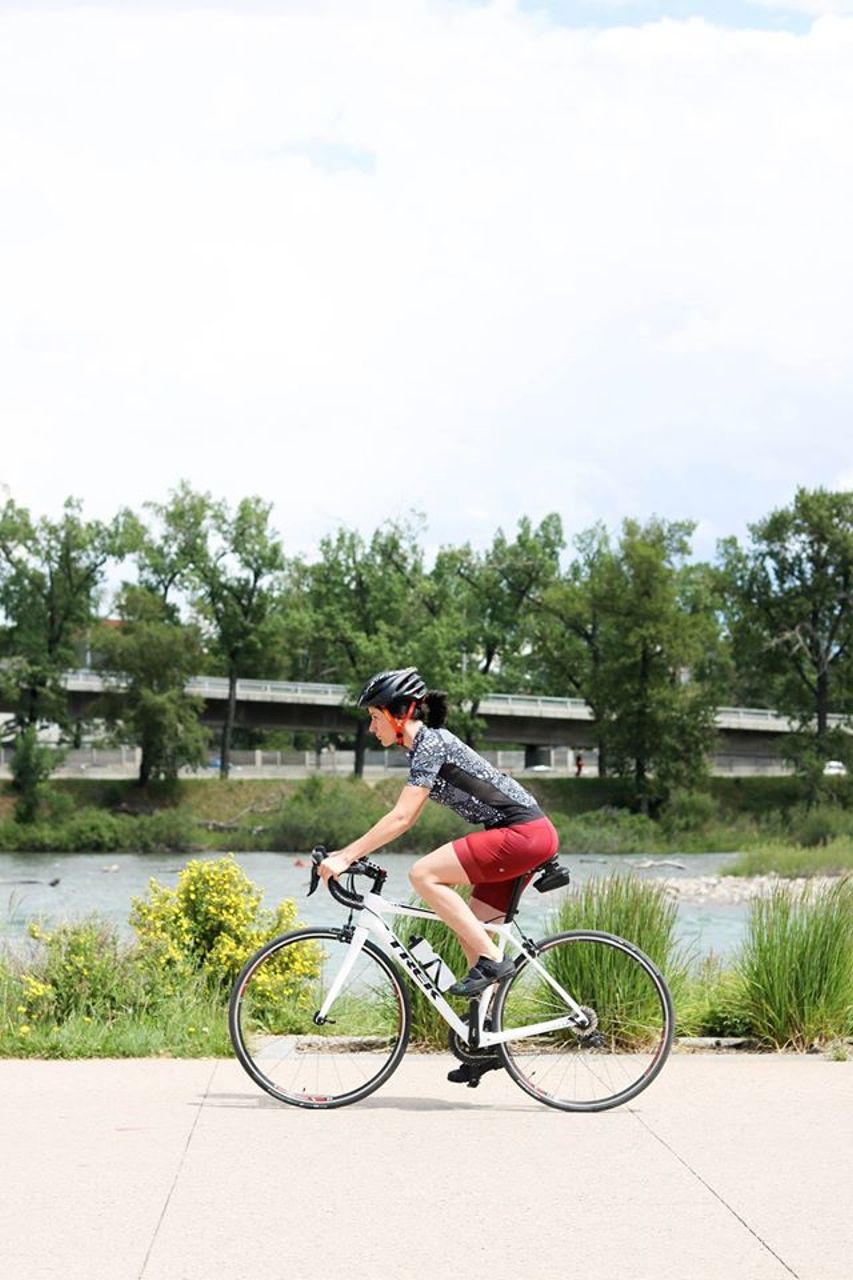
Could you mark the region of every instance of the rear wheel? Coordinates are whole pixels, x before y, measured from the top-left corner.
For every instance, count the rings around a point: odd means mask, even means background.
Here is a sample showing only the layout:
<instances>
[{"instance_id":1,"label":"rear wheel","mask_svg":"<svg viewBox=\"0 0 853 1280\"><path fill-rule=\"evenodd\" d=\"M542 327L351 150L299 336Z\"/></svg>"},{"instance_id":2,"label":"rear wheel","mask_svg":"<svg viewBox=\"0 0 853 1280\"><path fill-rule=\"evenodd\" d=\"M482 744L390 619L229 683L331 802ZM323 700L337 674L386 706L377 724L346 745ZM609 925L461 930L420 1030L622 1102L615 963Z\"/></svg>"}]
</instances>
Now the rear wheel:
<instances>
[{"instance_id":1,"label":"rear wheel","mask_svg":"<svg viewBox=\"0 0 853 1280\"><path fill-rule=\"evenodd\" d=\"M236 1056L253 1080L270 1095L286 1103L311 1108L331 1108L350 1104L365 1098L387 1080L399 1064L408 1042L410 1019L409 997L394 966L372 942L365 942L323 1026L314 1023L329 987L349 953L350 935L338 929L304 929L274 939L247 962L234 985L229 1008L229 1029Z\"/></svg>"},{"instance_id":2,"label":"rear wheel","mask_svg":"<svg viewBox=\"0 0 853 1280\"><path fill-rule=\"evenodd\" d=\"M670 1050L674 1026L673 1005L665 981L650 959L633 945L612 935L594 931L574 931L552 936L537 945L537 962L583 1011L581 1020L575 1017L571 1004L525 956L514 975L498 988L494 1006L495 1030L520 1034L497 1046L509 1074L527 1093L547 1105L570 1111L601 1111L628 1101L649 1085L662 1068ZM524 1027L572 1016L574 1025L523 1036Z\"/></svg>"}]
</instances>

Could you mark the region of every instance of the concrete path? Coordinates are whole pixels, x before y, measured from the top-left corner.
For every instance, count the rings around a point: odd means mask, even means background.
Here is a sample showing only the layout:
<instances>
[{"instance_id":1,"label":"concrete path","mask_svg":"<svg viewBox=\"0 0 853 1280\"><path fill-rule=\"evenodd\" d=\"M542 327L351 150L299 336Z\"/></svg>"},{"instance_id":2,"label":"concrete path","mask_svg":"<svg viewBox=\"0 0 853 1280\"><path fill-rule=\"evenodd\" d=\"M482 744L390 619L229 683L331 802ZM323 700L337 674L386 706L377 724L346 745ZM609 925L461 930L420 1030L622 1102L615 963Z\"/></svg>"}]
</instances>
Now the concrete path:
<instances>
[{"instance_id":1,"label":"concrete path","mask_svg":"<svg viewBox=\"0 0 853 1280\"><path fill-rule=\"evenodd\" d=\"M492 1073L475 1092L445 1081L450 1058L410 1055L384 1089L360 1105L324 1114L283 1107L259 1092L233 1061L0 1062L0 1130L4 1163L0 1201L0 1275L5 1280L418 1280L457 1275L536 1280L592 1275L616 1280L852 1280L853 1263L853 1065L816 1057L683 1055L674 1057L650 1089L627 1107L596 1115L567 1115L529 1100L503 1073Z\"/></svg>"}]
</instances>

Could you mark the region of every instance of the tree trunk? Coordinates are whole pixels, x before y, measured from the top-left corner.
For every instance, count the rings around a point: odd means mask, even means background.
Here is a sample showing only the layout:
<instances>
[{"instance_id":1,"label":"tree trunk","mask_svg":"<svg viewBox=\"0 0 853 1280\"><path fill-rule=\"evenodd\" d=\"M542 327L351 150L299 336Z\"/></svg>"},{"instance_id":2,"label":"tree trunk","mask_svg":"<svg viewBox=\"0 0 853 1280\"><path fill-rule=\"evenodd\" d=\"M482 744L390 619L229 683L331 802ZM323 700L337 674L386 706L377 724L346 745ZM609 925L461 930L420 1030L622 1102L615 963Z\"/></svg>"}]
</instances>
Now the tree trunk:
<instances>
[{"instance_id":1,"label":"tree trunk","mask_svg":"<svg viewBox=\"0 0 853 1280\"><path fill-rule=\"evenodd\" d=\"M822 749L828 729L829 677L827 670L818 671L816 690L816 726L818 750Z\"/></svg>"},{"instance_id":2,"label":"tree trunk","mask_svg":"<svg viewBox=\"0 0 853 1280\"><path fill-rule=\"evenodd\" d=\"M368 726L364 719L360 718L357 723L355 744L354 761L354 776L361 778L364 772L365 758L368 742Z\"/></svg>"},{"instance_id":3,"label":"tree trunk","mask_svg":"<svg viewBox=\"0 0 853 1280\"><path fill-rule=\"evenodd\" d=\"M236 694L237 674L235 669L231 668L228 675L229 687L226 714L222 729L220 756L220 778L228 778L230 770L231 742L236 713Z\"/></svg>"},{"instance_id":4,"label":"tree trunk","mask_svg":"<svg viewBox=\"0 0 853 1280\"><path fill-rule=\"evenodd\" d=\"M641 810L644 814L648 814L647 777L648 749L647 732L647 716L650 657L647 646L642 644L639 677L640 691L637 720L635 731L635 783L642 798Z\"/></svg>"},{"instance_id":5,"label":"tree trunk","mask_svg":"<svg viewBox=\"0 0 853 1280\"><path fill-rule=\"evenodd\" d=\"M475 730L475 721L478 713L480 701L472 703L464 738L465 744L476 750L477 736Z\"/></svg>"},{"instance_id":6,"label":"tree trunk","mask_svg":"<svg viewBox=\"0 0 853 1280\"><path fill-rule=\"evenodd\" d=\"M598 774L600 778L608 776L608 772L607 749L605 740L602 736L597 743L598 761Z\"/></svg>"}]
</instances>

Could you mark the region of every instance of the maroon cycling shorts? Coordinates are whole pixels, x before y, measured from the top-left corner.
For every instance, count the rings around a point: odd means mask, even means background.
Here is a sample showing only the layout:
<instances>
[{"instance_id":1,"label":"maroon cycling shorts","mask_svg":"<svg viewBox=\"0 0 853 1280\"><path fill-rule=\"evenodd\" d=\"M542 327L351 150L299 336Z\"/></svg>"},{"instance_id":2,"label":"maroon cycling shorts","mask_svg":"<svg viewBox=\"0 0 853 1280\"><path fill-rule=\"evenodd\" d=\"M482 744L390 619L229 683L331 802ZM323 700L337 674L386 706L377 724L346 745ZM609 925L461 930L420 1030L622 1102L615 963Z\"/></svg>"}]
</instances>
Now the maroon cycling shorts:
<instances>
[{"instance_id":1,"label":"maroon cycling shorts","mask_svg":"<svg viewBox=\"0 0 853 1280\"><path fill-rule=\"evenodd\" d=\"M558 847L558 835L551 821L545 816L525 824L480 830L454 841L453 848L473 888L472 897L505 913L513 890L512 881L526 873L528 880L535 869L554 855Z\"/></svg>"}]
</instances>

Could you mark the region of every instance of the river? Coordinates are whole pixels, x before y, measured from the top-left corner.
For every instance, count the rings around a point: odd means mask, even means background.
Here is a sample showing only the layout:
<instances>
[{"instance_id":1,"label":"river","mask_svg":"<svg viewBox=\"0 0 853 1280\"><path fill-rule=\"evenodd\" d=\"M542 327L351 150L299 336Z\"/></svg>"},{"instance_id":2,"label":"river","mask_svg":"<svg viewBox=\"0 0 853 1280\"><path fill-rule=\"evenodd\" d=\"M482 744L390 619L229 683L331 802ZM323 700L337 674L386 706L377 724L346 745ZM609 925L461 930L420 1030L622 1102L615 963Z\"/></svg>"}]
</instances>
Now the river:
<instances>
[{"instance_id":1,"label":"river","mask_svg":"<svg viewBox=\"0 0 853 1280\"><path fill-rule=\"evenodd\" d=\"M0 939L18 943L25 938L28 921L38 918L48 924L79 918L94 911L114 923L123 936L132 936L127 920L132 897L145 893L150 877L173 887L178 873L191 855L161 854L0 854ZM343 910L321 889L307 902L308 868L297 865L297 854L267 852L238 854L238 861L250 879L264 889L264 903L268 906L285 897L296 898L301 922L324 924L340 921ZM746 902L709 900L689 894L678 898L677 932L696 958L713 951L722 956L731 955L741 939L749 910ZM575 885L598 876L630 871L643 879L689 880L724 875L737 854L668 854L665 866L642 866L655 859L645 855L623 855L598 858L566 855L561 860L570 867ZM530 888L523 897L519 920L532 934L541 936L549 913L568 889L540 895ZM406 875L416 856L395 853L383 860L389 871L387 895L406 902L410 891ZM683 863L683 870L671 863Z\"/></svg>"}]
</instances>

